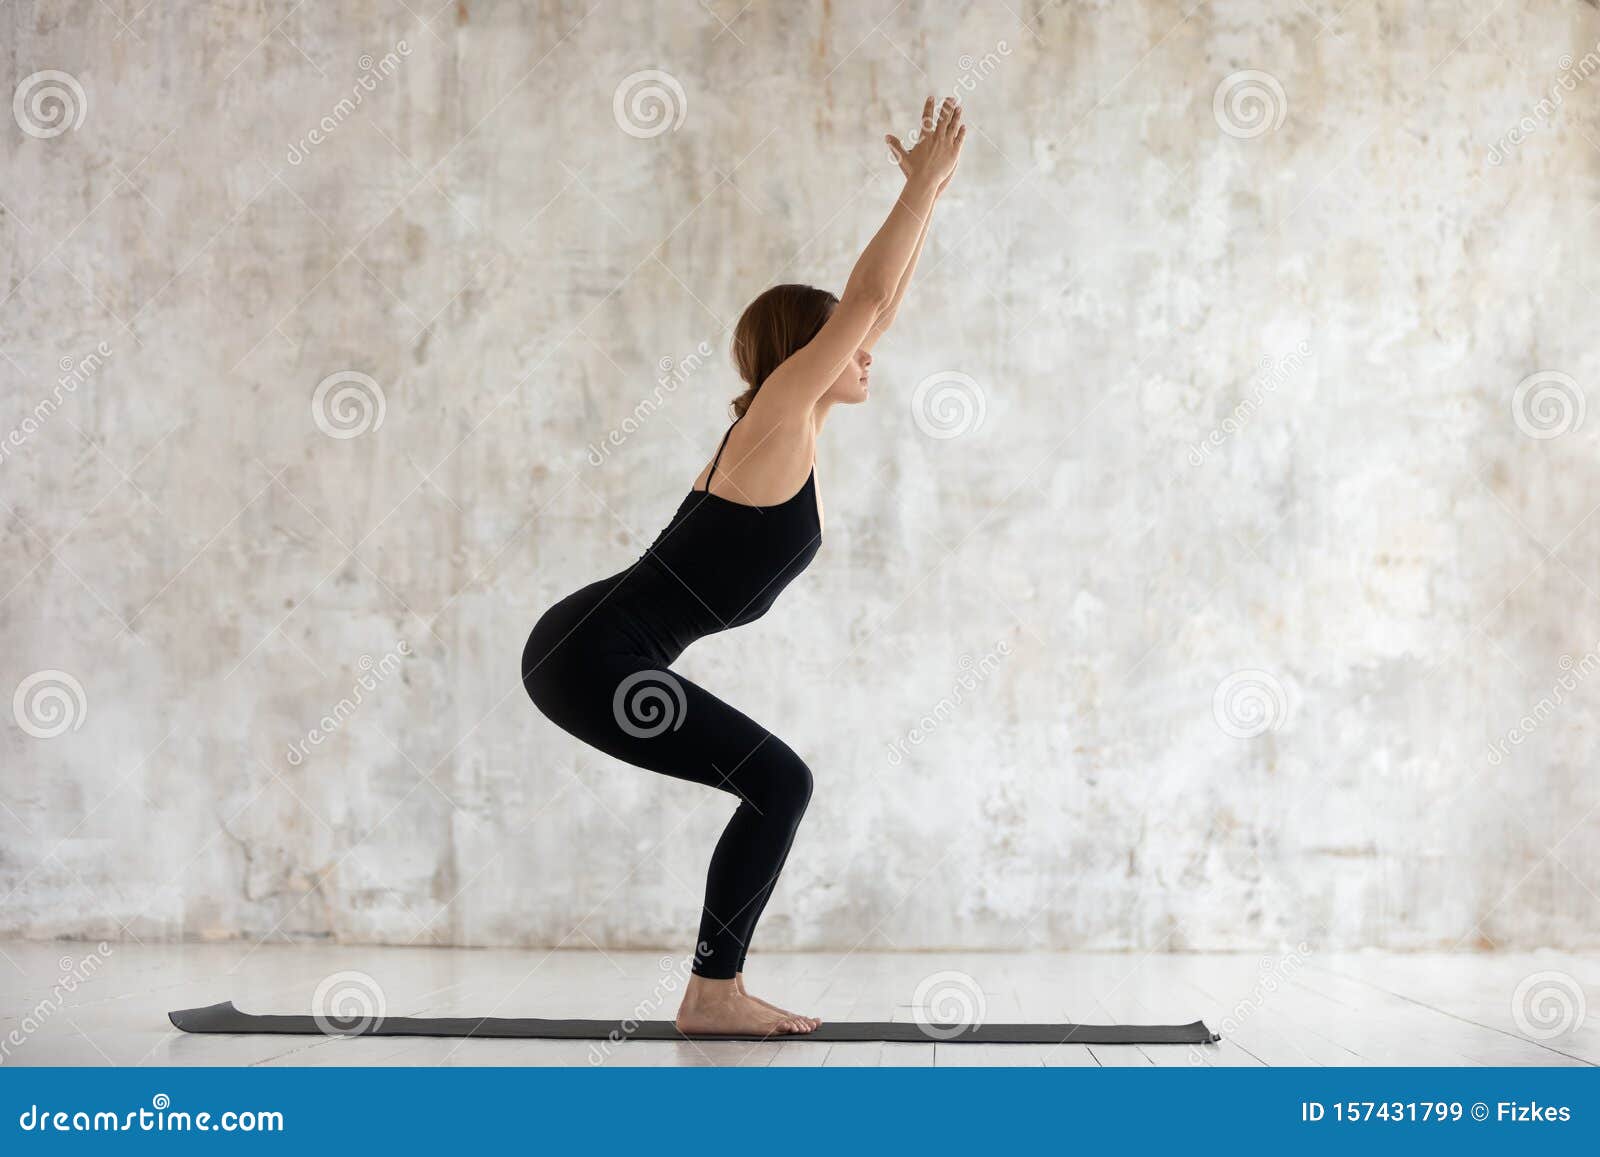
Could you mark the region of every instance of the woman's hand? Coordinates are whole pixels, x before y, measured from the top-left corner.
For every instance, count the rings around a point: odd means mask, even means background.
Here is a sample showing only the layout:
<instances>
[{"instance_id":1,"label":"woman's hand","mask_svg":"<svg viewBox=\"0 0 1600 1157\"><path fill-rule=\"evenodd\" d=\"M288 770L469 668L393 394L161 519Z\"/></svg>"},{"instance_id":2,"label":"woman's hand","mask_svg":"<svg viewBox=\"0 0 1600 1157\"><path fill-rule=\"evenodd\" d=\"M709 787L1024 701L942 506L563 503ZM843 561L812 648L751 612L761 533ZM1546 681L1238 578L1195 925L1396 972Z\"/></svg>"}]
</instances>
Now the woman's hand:
<instances>
[{"instance_id":1,"label":"woman's hand","mask_svg":"<svg viewBox=\"0 0 1600 1157\"><path fill-rule=\"evenodd\" d=\"M961 123L962 109L953 97L947 97L940 107L937 122L934 118L934 98L930 96L925 101L919 138L909 151L894 135L886 135L885 139L895 160L908 182L927 181L941 194L955 170L965 134L965 126Z\"/></svg>"}]
</instances>

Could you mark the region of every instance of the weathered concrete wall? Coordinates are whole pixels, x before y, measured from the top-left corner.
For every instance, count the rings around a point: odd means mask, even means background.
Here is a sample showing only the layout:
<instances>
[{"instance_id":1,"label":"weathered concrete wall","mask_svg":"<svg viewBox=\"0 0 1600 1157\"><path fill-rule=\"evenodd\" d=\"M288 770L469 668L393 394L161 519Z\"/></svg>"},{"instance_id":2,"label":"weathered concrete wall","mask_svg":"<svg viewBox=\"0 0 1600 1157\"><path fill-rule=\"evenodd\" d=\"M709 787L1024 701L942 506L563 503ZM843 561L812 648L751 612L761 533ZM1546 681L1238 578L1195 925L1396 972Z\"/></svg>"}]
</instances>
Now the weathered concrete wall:
<instances>
[{"instance_id":1,"label":"weathered concrete wall","mask_svg":"<svg viewBox=\"0 0 1600 1157\"><path fill-rule=\"evenodd\" d=\"M1589 945L1597 941L1600 678L1600 420L1575 410L1600 384L1593 259L1600 236L1600 14L1575 0L1449 3L1050 4L899 4L388 3L16 3L0 8L5 93L19 93L1 132L1 675L14 704L0 743L0 934L685 947L728 798L631 769L584 749L536 715L516 678L524 634L547 604L638 556L712 450L736 382L724 356L728 326L751 295L779 279L838 286L895 192L881 134L910 131L923 93L963 87L973 131L900 325L879 347L873 401L830 421L819 463L828 538L814 566L763 622L692 647L680 667L780 733L816 770L816 798L763 931L770 948Z\"/></svg>"}]
</instances>

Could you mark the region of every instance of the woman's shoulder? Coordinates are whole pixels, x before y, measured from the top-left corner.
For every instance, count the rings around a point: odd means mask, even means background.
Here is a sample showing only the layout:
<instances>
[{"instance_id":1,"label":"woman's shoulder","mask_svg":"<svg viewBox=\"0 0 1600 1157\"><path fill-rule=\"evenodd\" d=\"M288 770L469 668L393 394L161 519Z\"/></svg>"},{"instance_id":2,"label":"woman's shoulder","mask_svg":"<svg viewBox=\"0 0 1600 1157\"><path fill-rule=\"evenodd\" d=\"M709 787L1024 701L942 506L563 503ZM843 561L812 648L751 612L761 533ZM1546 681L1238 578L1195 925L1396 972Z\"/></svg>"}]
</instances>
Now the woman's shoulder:
<instances>
[{"instance_id":1,"label":"woman's shoulder","mask_svg":"<svg viewBox=\"0 0 1600 1157\"><path fill-rule=\"evenodd\" d=\"M764 443L777 442L787 448L799 443L810 445L815 439L814 406L796 406L787 398L759 393L741 418L735 423L730 440L745 440Z\"/></svg>"}]
</instances>

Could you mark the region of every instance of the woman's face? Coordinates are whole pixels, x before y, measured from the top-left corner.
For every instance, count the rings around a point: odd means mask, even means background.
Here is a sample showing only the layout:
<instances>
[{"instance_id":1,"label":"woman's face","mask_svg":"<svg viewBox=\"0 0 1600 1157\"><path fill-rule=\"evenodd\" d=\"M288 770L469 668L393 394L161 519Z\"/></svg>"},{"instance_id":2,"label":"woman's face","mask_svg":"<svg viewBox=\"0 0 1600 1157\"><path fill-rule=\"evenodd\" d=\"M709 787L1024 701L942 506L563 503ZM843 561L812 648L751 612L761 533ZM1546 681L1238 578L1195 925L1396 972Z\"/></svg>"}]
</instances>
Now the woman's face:
<instances>
[{"instance_id":1,"label":"woman's face","mask_svg":"<svg viewBox=\"0 0 1600 1157\"><path fill-rule=\"evenodd\" d=\"M869 392L869 368L873 360L869 351L859 347L823 396L823 400L840 404L860 404L867 400Z\"/></svg>"}]
</instances>

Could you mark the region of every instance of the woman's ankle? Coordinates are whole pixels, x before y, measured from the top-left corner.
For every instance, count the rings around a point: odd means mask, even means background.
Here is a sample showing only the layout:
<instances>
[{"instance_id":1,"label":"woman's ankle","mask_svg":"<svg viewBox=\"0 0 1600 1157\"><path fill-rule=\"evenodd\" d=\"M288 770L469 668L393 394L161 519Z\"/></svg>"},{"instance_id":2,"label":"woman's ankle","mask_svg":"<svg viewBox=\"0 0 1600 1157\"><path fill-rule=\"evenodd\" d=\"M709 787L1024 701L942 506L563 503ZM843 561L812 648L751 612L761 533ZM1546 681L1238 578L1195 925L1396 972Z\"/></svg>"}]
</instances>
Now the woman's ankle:
<instances>
[{"instance_id":1,"label":"woman's ankle","mask_svg":"<svg viewBox=\"0 0 1600 1157\"><path fill-rule=\"evenodd\" d=\"M724 1000L741 994L738 978L713 978L691 973L686 986L684 998L686 1003Z\"/></svg>"}]
</instances>

